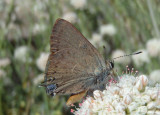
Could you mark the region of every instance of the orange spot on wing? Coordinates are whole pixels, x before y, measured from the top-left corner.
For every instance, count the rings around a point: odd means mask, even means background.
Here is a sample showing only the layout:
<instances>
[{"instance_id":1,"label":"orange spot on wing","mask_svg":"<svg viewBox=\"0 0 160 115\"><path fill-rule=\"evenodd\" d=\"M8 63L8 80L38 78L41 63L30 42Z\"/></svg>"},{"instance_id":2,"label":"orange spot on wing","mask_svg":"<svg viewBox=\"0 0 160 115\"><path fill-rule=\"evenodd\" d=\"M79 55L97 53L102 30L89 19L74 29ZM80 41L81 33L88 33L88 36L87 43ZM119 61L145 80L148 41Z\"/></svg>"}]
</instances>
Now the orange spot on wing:
<instances>
[{"instance_id":1,"label":"orange spot on wing","mask_svg":"<svg viewBox=\"0 0 160 115\"><path fill-rule=\"evenodd\" d=\"M69 106L74 103L80 101L85 95L87 91L86 89L85 91L83 91L77 94L70 96L71 97L67 100L66 105Z\"/></svg>"}]
</instances>

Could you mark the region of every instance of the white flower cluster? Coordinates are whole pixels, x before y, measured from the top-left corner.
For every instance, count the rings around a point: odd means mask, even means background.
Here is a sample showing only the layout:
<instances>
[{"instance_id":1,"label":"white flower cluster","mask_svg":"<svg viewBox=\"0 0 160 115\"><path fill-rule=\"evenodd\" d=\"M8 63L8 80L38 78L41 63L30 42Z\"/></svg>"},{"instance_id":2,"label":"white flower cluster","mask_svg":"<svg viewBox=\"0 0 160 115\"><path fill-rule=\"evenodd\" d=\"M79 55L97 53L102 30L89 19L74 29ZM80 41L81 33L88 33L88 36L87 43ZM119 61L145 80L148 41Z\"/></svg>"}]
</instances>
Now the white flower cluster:
<instances>
[{"instance_id":1,"label":"white flower cluster","mask_svg":"<svg viewBox=\"0 0 160 115\"><path fill-rule=\"evenodd\" d=\"M115 35L117 30L116 29L114 25L112 24L107 24L105 25L101 25L100 28L100 33L103 35L107 34L107 35L111 36Z\"/></svg>"},{"instance_id":2,"label":"white flower cluster","mask_svg":"<svg viewBox=\"0 0 160 115\"><path fill-rule=\"evenodd\" d=\"M84 8L87 4L87 0L70 0L70 4L76 9L84 9Z\"/></svg>"},{"instance_id":3,"label":"white flower cluster","mask_svg":"<svg viewBox=\"0 0 160 115\"><path fill-rule=\"evenodd\" d=\"M42 52L36 61L36 64L38 68L42 71L45 71L46 64L49 56L49 53Z\"/></svg>"},{"instance_id":4,"label":"white flower cluster","mask_svg":"<svg viewBox=\"0 0 160 115\"><path fill-rule=\"evenodd\" d=\"M108 24L104 25L101 25L99 28L99 33L94 33L93 32L92 37L90 41L94 46L98 48L99 47L104 46L109 48L110 50L109 46L105 40L103 40L103 36L105 35L114 36L116 33L116 29L114 25L112 24Z\"/></svg>"},{"instance_id":5,"label":"white flower cluster","mask_svg":"<svg viewBox=\"0 0 160 115\"><path fill-rule=\"evenodd\" d=\"M92 39L88 40L96 47L99 47L105 45L105 41L103 39L102 35L97 33L93 33L92 35Z\"/></svg>"},{"instance_id":6,"label":"white flower cluster","mask_svg":"<svg viewBox=\"0 0 160 115\"><path fill-rule=\"evenodd\" d=\"M152 71L149 76L150 80L152 81L151 86L153 84L160 83L160 76L159 78L160 74L160 69L159 69Z\"/></svg>"},{"instance_id":7,"label":"white flower cluster","mask_svg":"<svg viewBox=\"0 0 160 115\"><path fill-rule=\"evenodd\" d=\"M0 67L4 67L8 66L11 62L9 58L0 58Z\"/></svg>"},{"instance_id":8,"label":"white flower cluster","mask_svg":"<svg viewBox=\"0 0 160 115\"><path fill-rule=\"evenodd\" d=\"M44 82L44 74L39 74L38 76L33 79L33 82L35 86L36 86L42 82L43 80Z\"/></svg>"},{"instance_id":9,"label":"white flower cluster","mask_svg":"<svg viewBox=\"0 0 160 115\"><path fill-rule=\"evenodd\" d=\"M76 23L77 19L77 17L76 13L72 12L68 12L66 13L61 17L64 19L72 23Z\"/></svg>"},{"instance_id":10,"label":"white flower cluster","mask_svg":"<svg viewBox=\"0 0 160 115\"><path fill-rule=\"evenodd\" d=\"M141 67L139 66L143 66L144 63L149 63L150 61L150 59L148 53L145 49L140 49L142 50L138 50L143 52L141 54L132 56L133 62L134 62L136 66Z\"/></svg>"},{"instance_id":11,"label":"white flower cluster","mask_svg":"<svg viewBox=\"0 0 160 115\"><path fill-rule=\"evenodd\" d=\"M124 115L128 114L137 115L142 115L147 114L151 115L156 114L156 115L160 114L160 103L159 88L157 87L153 87L147 86L148 82L148 78L144 75L137 77L126 75L125 75L121 77L118 83L111 83L109 87L108 85L105 90L102 92L98 90L97 90L93 92L95 98L89 97L82 103L80 108L77 108L77 110L72 112L75 114L78 115L91 115L95 114L102 115Z\"/></svg>"},{"instance_id":12,"label":"white flower cluster","mask_svg":"<svg viewBox=\"0 0 160 115\"><path fill-rule=\"evenodd\" d=\"M29 47L25 46L19 46L21 47L17 47L14 52L14 57L15 59L20 61L23 62L31 62L32 60L32 58L31 58L29 53L30 51Z\"/></svg>"},{"instance_id":13,"label":"white flower cluster","mask_svg":"<svg viewBox=\"0 0 160 115\"><path fill-rule=\"evenodd\" d=\"M153 38L149 40L148 40L146 44L146 49L142 49L139 51L142 51L142 54L136 56L132 56L133 61L135 64L135 65L139 66L143 66L144 63L149 63L150 61L150 57L155 57L156 58L160 57L160 39L158 38Z\"/></svg>"},{"instance_id":14,"label":"white flower cluster","mask_svg":"<svg viewBox=\"0 0 160 115\"><path fill-rule=\"evenodd\" d=\"M151 57L155 57L160 56L160 39L156 38L154 38L149 40L148 39L146 46L148 52Z\"/></svg>"},{"instance_id":15,"label":"white flower cluster","mask_svg":"<svg viewBox=\"0 0 160 115\"><path fill-rule=\"evenodd\" d=\"M47 6L46 8L47 0L41 1L42 0L37 0L33 2L32 0L23 1L19 0L1 0L0 3L0 16L1 14L0 27L2 28L1 32L2 31L6 34L6 38L10 40L18 40L22 38L30 38L30 35L33 34L35 35L41 32L45 32L43 31L46 30L47 24L49 21L49 15L50 14L46 13ZM11 10L10 20L7 24L6 21L9 17L8 13L9 11L10 6L14 5L15 8ZM20 24L15 21L18 20L22 23ZM32 19L33 24L31 24L31 20L29 19ZM45 20L45 23L44 22ZM36 25L33 25L34 24Z\"/></svg>"}]
</instances>

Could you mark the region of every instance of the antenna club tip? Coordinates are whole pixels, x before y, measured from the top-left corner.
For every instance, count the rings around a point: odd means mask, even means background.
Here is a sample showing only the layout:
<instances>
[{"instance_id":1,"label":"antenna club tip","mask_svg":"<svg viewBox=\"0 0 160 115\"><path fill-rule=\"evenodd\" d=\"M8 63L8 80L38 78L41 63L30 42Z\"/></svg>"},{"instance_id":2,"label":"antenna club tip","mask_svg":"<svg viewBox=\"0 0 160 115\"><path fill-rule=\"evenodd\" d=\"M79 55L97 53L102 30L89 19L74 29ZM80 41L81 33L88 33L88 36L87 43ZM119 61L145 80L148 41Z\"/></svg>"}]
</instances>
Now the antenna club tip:
<instances>
[{"instance_id":1,"label":"antenna club tip","mask_svg":"<svg viewBox=\"0 0 160 115\"><path fill-rule=\"evenodd\" d=\"M139 54L143 52L141 51L137 52L134 54Z\"/></svg>"}]
</instances>

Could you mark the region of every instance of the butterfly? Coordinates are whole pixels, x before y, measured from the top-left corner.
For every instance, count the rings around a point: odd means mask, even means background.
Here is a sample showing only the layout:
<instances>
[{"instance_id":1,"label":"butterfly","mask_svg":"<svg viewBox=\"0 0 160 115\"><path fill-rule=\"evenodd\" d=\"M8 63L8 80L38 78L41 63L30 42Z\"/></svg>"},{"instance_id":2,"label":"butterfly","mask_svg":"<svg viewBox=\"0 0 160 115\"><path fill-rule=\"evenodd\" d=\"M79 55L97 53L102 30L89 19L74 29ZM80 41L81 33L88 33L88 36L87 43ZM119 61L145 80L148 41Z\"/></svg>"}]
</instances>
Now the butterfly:
<instances>
[{"instance_id":1,"label":"butterfly","mask_svg":"<svg viewBox=\"0 0 160 115\"><path fill-rule=\"evenodd\" d=\"M71 95L66 104L70 105L76 102L86 95L87 94L91 94L95 89L99 89L101 90L105 89L106 85L113 75L114 62L110 61L106 61L98 51L80 32L69 22L63 19L57 19L53 27L52 32L50 38L50 54L46 65L45 74L43 85L44 86L46 87L46 92L47 94L52 96L59 95Z\"/></svg>"}]
</instances>

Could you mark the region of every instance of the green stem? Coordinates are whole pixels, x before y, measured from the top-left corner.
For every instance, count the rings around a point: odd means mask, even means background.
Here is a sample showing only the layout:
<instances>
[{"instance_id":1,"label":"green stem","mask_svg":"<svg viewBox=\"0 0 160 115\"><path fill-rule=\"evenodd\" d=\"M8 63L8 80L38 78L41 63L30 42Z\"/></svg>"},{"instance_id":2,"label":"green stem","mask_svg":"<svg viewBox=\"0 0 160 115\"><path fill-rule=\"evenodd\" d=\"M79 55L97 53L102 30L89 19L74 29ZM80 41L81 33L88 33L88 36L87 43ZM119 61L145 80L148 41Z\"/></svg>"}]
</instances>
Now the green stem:
<instances>
[{"instance_id":1,"label":"green stem","mask_svg":"<svg viewBox=\"0 0 160 115\"><path fill-rule=\"evenodd\" d=\"M156 33L157 37L160 38L160 34L159 31L155 17L153 11L152 5L150 1L151 0L147 0L147 4L149 9L150 14L153 25L154 28Z\"/></svg>"}]
</instances>

